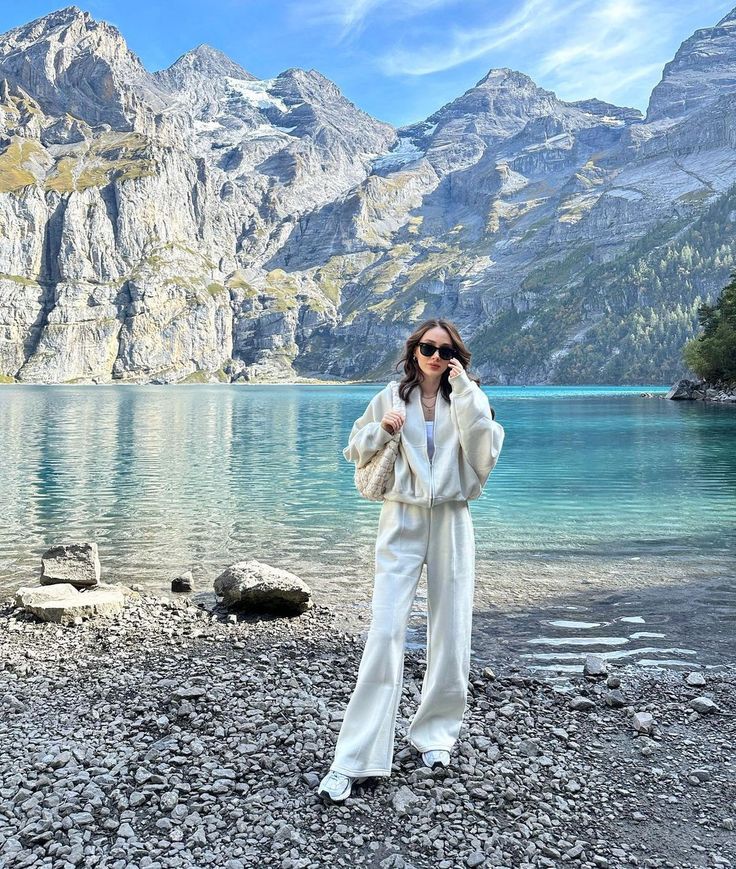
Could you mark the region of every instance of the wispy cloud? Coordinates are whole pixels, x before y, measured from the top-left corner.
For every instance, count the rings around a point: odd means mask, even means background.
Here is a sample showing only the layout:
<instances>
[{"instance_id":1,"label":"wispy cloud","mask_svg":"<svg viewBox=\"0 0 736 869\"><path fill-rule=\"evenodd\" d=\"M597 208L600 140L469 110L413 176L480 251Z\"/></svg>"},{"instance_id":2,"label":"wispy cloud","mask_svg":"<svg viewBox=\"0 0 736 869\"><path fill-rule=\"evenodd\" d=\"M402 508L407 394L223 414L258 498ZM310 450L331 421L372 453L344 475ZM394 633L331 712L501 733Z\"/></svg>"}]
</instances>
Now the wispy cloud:
<instances>
[{"instance_id":1,"label":"wispy cloud","mask_svg":"<svg viewBox=\"0 0 736 869\"><path fill-rule=\"evenodd\" d=\"M443 71L489 54L496 49L523 42L534 34L548 33L550 27L571 16L590 0L576 0L566 3L561 3L554 0L524 0L520 8L498 24L469 28L452 28L449 34L442 34L442 40L435 45L423 45L418 48L397 47L383 54L379 61L382 70L387 74L424 75Z\"/></svg>"},{"instance_id":2,"label":"wispy cloud","mask_svg":"<svg viewBox=\"0 0 736 869\"><path fill-rule=\"evenodd\" d=\"M634 84L641 81L654 82L658 80L664 66L669 58L657 62L635 66L624 73L616 68L603 68L596 72L592 71L584 81L584 92L581 92L581 81L574 72L571 76L557 79L551 86L560 98L572 101L594 96L604 100L615 102L614 97L630 88Z\"/></svg>"},{"instance_id":3,"label":"wispy cloud","mask_svg":"<svg viewBox=\"0 0 736 869\"><path fill-rule=\"evenodd\" d=\"M444 39L435 45L412 47L401 46L387 51L379 61L383 72L394 75L425 75L446 70L487 55L501 48L523 47L525 54L540 58L532 64L540 73L547 73L587 62L600 63L628 58L643 48L666 39L677 20L676 10L661 10L651 3L638 3L633 0L614 0L601 4L591 0L525 0L520 9L502 21L488 26L453 30L448 39Z\"/></svg>"},{"instance_id":4,"label":"wispy cloud","mask_svg":"<svg viewBox=\"0 0 736 869\"><path fill-rule=\"evenodd\" d=\"M381 19L385 21L405 20L421 16L435 9L455 4L458 0L404 0L400 2L393 0L296 0L290 4L289 13L291 20L301 26L314 26L332 28L338 41L357 37L369 20Z\"/></svg>"},{"instance_id":5,"label":"wispy cloud","mask_svg":"<svg viewBox=\"0 0 736 869\"><path fill-rule=\"evenodd\" d=\"M653 61L657 57L667 57L664 46L670 44L672 35L678 31L680 17L676 6L659 4L654 0L609 0L601 5L586 9L584 15L569 23L564 38L554 48L543 53L534 65L533 73L555 89L562 98L573 98L584 86L590 96L597 95L609 99L630 87L633 83L647 79L654 83L662 72L665 61Z\"/></svg>"}]
</instances>

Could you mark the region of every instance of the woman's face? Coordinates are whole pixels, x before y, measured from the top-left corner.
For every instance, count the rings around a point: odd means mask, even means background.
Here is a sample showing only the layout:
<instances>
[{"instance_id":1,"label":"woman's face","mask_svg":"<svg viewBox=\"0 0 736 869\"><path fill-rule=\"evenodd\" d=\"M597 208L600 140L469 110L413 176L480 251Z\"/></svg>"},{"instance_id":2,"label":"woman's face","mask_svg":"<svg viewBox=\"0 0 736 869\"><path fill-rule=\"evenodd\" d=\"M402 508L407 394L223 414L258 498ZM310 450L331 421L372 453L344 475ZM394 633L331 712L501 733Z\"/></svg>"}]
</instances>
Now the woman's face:
<instances>
[{"instance_id":1,"label":"woman's face","mask_svg":"<svg viewBox=\"0 0 736 869\"><path fill-rule=\"evenodd\" d=\"M425 375L432 377L442 376L448 367L450 362L440 358L439 353L435 352L431 357L423 356L418 344L414 351L415 358L420 369ZM419 343L431 344L437 347L445 346L452 348L453 346L451 338L448 332L442 327L434 327L424 332Z\"/></svg>"}]
</instances>

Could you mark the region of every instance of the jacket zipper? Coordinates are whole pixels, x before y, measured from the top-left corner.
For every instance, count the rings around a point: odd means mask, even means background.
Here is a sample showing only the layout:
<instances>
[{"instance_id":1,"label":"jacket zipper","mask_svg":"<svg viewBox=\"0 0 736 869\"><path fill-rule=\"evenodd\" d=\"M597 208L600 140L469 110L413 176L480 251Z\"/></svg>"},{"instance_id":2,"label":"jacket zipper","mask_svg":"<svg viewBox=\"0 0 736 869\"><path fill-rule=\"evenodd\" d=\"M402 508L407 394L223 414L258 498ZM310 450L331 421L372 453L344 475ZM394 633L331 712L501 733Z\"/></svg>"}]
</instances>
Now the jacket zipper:
<instances>
[{"instance_id":1,"label":"jacket zipper","mask_svg":"<svg viewBox=\"0 0 736 869\"><path fill-rule=\"evenodd\" d=\"M434 498L433 485L433 464L430 460L430 507L432 507Z\"/></svg>"},{"instance_id":2,"label":"jacket zipper","mask_svg":"<svg viewBox=\"0 0 736 869\"><path fill-rule=\"evenodd\" d=\"M430 470L430 507L432 507L434 502L433 464L433 461L429 459L428 448L426 442L426 436L425 439L425 451L427 454ZM437 418L438 412L435 404L435 416L433 430L433 436L435 455L437 450ZM437 397L437 402L439 402L439 393Z\"/></svg>"}]
</instances>

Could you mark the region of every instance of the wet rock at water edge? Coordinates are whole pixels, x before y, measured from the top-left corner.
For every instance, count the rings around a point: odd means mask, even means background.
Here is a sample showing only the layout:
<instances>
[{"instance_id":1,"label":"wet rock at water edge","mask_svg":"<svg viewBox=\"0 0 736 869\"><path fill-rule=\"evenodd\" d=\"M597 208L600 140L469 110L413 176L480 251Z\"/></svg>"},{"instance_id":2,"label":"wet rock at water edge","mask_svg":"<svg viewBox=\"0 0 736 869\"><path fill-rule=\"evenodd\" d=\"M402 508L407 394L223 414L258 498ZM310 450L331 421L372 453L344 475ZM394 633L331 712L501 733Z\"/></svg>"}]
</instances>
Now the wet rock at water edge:
<instances>
[{"instance_id":1,"label":"wet rock at water edge","mask_svg":"<svg viewBox=\"0 0 736 869\"><path fill-rule=\"evenodd\" d=\"M313 607L311 590L307 584L293 573L255 560L245 560L232 565L215 579L214 588L216 594L226 606L257 612L269 612L286 615L298 615Z\"/></svg>"},{"instance_id":2,"label":"wet rock at water edge","mask_svg":"<svg viewBox=\"0 0 736 869\"><path fill-rule=\"evenodd\" d=\"M608 675L608 665L603 657L596 655L587 655L585 659L583 671L586 678L593 679L598 679Z\"/></svg>"},{"instance_id":3,"label":"wet rock at water edge","mask_svg":"<svg viewBox=\"0 0 736 869\"><path fill-rule=\"evenodd\" d=\"M683 378L673 385L667 393L666 398L674 400L692 400L704 397L705 391L702 384L698 382Z\"/></svg>"},{"instance_id":4,"label":"wet rock at water edge","mask_svg":"<svg viewBox=\"0 0 736 869\"><path fill-rule=\"evenodd\" d=\"M736 403L736 385L723 381L712 383L705 381L693 381L686 379L682 379L673 385L664 397L673 400L698 400L716 402Z\"/></svg>"},{"instance_id":5,"label":"wet rock at water edge","mask_svg":"<svg viewBox=\"0 0 736 869\"><path fill-rule=\"evenodd\" d=\"M182 593L191 592L193 588L193 577L191 571L187 571L172 580L171 587L171 592Z\"/></svg>"},{"instance_id":6,"label":"wet rock at water edge","mask_svg":"<svg viewBox=\"0 0 736 869\"><path fill-rule=\"evenodd\" d=\"M20 606L28 613L44 621L65 625L78 624L80 621L98 616L111 616L121 612L125 603L126 595L135 594L122 586L102 585L80 591L70 584L57 584L49 586L23 587L17 590L15 597L16 606Z\"/></svg>"},{"instance_id":7,"label":"wet rock at water edge","mask_svg":"<svg viewBox=\"0 0 736 869\"><path fill-rule=\"evenodd\" d=\"M87 588L99 585L100 581L101 569L98 552L97 543L74 543L53 546L41 555L42 566L40 580L41 585L50 585L64 583L70 583L76 588Z\"/></svg>"},{"instance_id":8,"label":"wet rock at water edge","mask_svg":"<svg viewBox=\"0 0 736 869\"><path fill-rule=\"evenodd\" d=\"M21 587L15 591L15 605L24 608L27 612L31 612L31 607L54 601L61 602L78 599L80 592L73 585L66 583L53 586L43 586Z\"/></svg>"}]
</instances>

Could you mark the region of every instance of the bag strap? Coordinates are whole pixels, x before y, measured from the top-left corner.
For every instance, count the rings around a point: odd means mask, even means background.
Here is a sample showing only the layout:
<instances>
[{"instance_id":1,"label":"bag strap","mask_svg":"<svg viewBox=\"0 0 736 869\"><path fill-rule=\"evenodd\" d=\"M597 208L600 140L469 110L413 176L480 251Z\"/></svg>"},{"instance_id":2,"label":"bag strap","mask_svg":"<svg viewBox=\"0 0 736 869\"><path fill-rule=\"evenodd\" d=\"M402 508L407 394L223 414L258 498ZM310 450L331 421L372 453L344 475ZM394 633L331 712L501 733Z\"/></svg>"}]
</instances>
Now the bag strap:
<instances>
[{"instance_id":1,"label":"bag strap","mask_svg":"<svg viewBox=\"0 0 736 869\"><path fill-rule=\"evenodd\" d=\"M399 383L394 380L391 381L392 397L392 409L397 410L405 411L405 402L401 398L399 394Z\"/></svg>"}]
</instances>

